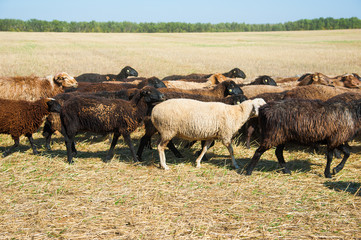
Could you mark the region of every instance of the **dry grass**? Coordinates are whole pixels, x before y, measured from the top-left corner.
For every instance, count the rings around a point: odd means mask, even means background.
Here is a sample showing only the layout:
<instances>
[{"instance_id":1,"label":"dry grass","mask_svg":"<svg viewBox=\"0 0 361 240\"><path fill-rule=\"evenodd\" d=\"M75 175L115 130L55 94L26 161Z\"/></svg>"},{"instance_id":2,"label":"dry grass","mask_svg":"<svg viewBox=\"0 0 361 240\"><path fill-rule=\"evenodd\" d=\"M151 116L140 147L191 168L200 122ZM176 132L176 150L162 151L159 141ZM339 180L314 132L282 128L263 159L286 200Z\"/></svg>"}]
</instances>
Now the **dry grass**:
<instances>
[{"instance_id":1,"label":"dry grass","mask_svg":"<svg viewBox=\"0 0 361 240\"><path fill-rule=\"evenodd\" d=\"M92 142L82 135L78 137L77 147L79 152L74 165L65 164L65 147L62 137L55 137L52 151L46 151L43 146L44 140L38 132L34 137L41 153L37 156L32 155L27 139L22 138L20 151L0 160L0 239L262 239L355 239L361 237L361 175L360 146L358 141L352 142L352 154L344 169L331 180L323 177L325 158L323 152L313 152L307 148L292 146L284 153L293 175L285 175L279 172L273 149L265 153L252 176L241 175L229 167L230 161L227 150L218 142L209 152L210 161L204 162L201 169L194 168L195 153L199 147L199 143L190 149L182 149L185 159L177 159L167 152L167 161L172 170L166 172L158 168L158 155L155 149L145 151L145 164L134 165L127 147L121 139L116 149L116 155L111 163L106 164L101 161L110 146L107 140ZM32 73L42 76L64 70L74 75L86 72L117 73L125 65L133 66L143 76L164 76L168 74L181 73L226 71L238 66L251 78L263 74L289 76L315 70L332 76L348 72L361 72L361 30L347 31L284 32L279 33L165 34L101 34L41 33L0 33L0 75L24 75ZM241 168L246 165L257 147L255 142L250 150L242 146L235 147L236 158ZM9 136L0 135L0 154L13 143ZM132 135L136 145L143 132L143 128Z\"/></svg>"}]
</instances>

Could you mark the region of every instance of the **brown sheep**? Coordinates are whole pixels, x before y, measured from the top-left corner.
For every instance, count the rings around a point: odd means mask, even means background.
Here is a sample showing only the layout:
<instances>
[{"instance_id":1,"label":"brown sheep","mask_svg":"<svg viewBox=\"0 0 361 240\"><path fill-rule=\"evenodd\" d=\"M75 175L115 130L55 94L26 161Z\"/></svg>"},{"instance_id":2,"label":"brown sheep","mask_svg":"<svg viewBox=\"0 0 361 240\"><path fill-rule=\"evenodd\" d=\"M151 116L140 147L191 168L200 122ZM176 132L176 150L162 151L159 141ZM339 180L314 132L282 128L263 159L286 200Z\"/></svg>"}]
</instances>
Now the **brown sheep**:
<instances>
[{"instance_id":1,"label":"brown sheep","mask_svg":"<svg viewBox=\"0 0 361 240\"><path fill-rule=\"evenodd\" d=\"M354 92L355 90L347 88L339 87L335 87L320 85L307 85L305 86L300 86L288 91L289 92L285 93L284 99L290 99L288 98L299 99L318 99L324 101L328 100L330 98L343 93L348 92Z\"/></svg>"},{"instance_id":2,"label":"brown sheep","mask_svg":"<svg viewBox=\"0 0 361 240\"><path fill-rule=\"evenodd\" d=\"M164 88L166 87L164 83L162 81L155 77L151 77L151 78L146 79L136 84L128 83L121 83L117 84L111 83L93 83L81 82L80 81L79 86L76 90L76 91L81 92L94 92L113 91L118 91L132 88L136 88L140 89L144 87L145 86L152 86L156 88Z\"/></svg>"},{"instance_id":3,"label":"brown sheep","mask_svg":"<svg viewBox=\"0 0 361 240\"><path fill-rule=\"evenodd\" d=\"M60 93L64 92L64 88L68 88L77 87L77 81L72 77L65 72L61 72L54 76L50 76L42 78L35 76L28 76L6 77L0 77L0 96L5 99L22 100L33 101L37 100L41 98L45 98L52 97Z\"/></svg>"},{"instance_id":4,"label":"brown sheep","mask_svg":"<svg viewBox=\"0 0 361 240\"><path fill-rule=\"evenodd\" d=\"M13 149L19 145L19 140L20 136L25 135L29 140L34 154L38 153L34 145L33 141L32 134L37 131L40 126L43 122L45 116L52 112L60 112L60 105L54 99L48 98L44 98L33 102L32 101L18 100L0 99L0 133L6 134L10 134L14 141L14 145L3 153L3 157L9 155Z\"/></svg>"}]
</instances>

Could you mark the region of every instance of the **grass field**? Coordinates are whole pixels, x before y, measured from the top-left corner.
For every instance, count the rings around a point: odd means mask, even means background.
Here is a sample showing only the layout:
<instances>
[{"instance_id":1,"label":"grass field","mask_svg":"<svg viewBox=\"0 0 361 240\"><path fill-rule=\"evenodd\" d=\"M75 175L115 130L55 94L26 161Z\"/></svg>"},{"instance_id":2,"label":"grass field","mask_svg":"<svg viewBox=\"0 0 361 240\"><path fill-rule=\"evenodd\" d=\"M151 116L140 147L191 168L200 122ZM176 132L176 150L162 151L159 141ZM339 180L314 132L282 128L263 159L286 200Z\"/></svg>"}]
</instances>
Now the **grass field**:
<instances>
[{"instance_id":1,"label":"grass field","mask_svg":"<svg viewBox=\"0 0 361 240\"><path fill-rule=\"evenodd\" d=\"M42 154L34 156L25 137L21 138L21 149L0 161L0 239L338 239L361 239L361 150L360 141L351 141L352 151L345 168L332 179L323 178L323 173L326 163L323 146L318 152L306 147L288 146L285 156L293 175L285 175L279 172L274 150L270 150L263 155L252 176L239 174L231 168L228 152L219 142L208 152L209 162L203 162L200 169L194 168L195 152L200 148L198 143L189 150L179 146L185 158L177 159L170 152L166 153L170 172L159 169L158 154L153 140L153 150L146 149L144 155L145 163L133 165L130 152L121 138L118 143L113 160L109 163L102 163L110 144L107 139L89 139L84 135L78 135L77 148L79 153L73 165L66 164L65 145L61 136L55 136L52 151L45 151L43 138L39 132L33 136ZM0 32L0 75L50 75L63 70L75 76L85 72L118 73L122 67L129 65L136 69L141 76L155 76L162 77L172 74L224 72L236 67L242 69L250 80L259 75L289 76L318 71L330 76L355 72L361 74L361 30L337 31L234 33L164 34L91 34L69 33L20 33ZM237 162L242 168L247 164L257 147L257 142L253 142L251 149L246 149L242 144L234 147ZM11 137L0 134L0 154L13 143ZM145 129L141 128L131 136L136 147ZM341 160L335 158L333 166Z\"/></svg>"}]
</instances>

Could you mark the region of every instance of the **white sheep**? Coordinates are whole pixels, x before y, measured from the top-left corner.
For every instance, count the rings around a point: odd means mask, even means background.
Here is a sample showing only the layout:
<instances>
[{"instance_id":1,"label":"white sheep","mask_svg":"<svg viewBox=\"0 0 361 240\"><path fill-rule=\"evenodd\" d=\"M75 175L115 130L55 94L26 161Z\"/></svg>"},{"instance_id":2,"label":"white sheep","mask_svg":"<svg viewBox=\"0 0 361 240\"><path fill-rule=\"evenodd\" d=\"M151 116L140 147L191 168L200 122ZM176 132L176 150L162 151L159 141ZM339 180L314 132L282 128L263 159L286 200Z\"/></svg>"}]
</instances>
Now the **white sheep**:
<instances>
[{"instance_id":1,"label":"white sheep","mask_svg":"<svg viewBox=\"0 0 361 240\"><path fill-rule=\"evenodd\" d=\"M219 138L227 148L232 158L232 163L235 168L239 168L235 160L231 143L232 136L237 132L248 119L254 116L258 116L258 108L266 103L262 98L257 98L252 100L247 100L238 105L229 105L217 102L205 102L189 99L171 99L161 103L154 107L151 116L151 121L159 132L161 137L158 145L158 149L161 167L167 170L169 169L166 164L166 160L164 150L170 140L175 137L193 141L196 140L206 140L201 153L196 160L196 167L200 168L200 162L212 141Z\"/></svg>"}]
</instances>

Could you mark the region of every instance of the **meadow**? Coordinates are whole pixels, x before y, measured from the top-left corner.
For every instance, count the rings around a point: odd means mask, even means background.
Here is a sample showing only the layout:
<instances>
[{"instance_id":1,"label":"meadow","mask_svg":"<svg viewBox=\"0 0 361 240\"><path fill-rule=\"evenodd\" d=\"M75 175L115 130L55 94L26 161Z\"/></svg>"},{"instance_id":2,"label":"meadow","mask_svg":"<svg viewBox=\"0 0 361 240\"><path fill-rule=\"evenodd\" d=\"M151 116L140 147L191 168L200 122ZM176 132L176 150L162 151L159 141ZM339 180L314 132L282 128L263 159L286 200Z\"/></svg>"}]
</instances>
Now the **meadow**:
<instances>
[{"instance_id":1,"label":"meadow","mask_svg":"<svg viewBox=\"0 0 361 240\"><path fill-rule=\"evenodd\" d=\"M185 157L177 160L170 152L166 152L167 162L171 171L160 170L155 136L152 150L146 149L143 156L145 162L134 164L129 149L121 138L115 150L115 156L110 163L102 162L110 146L108 139L79 134L77 138L78 155L73 165L67 165L65 144L61 135L55 136L51 151L47 151L44 146L45 142L40 131L33 136L41 154L33 155L26 137L22 137L20 149L6 158L0 158L0 239L341 239L359 239L361 235L361 148L359 139L351 142L351 155L343 170L331 179L324 178L323 173L326 163L324 146L317 151L307 147L294 145L286 146L285 157L293 174L287 176L280 171L272 148L263 155L252 176L246 176L232 169L228 152L220 142L207 152L208 160L198 169L193 166L200 143L187 150L181 140L176 143ZM361 73L361 30L338 30L334 31L227 33L120 34L110 33L28 33L0 32L0 76L33 75L42 76L51 75L63 70L74 76L89 72L117 74L124 66L129 65L138 71L140 76L156 76L160 78L173 74L226 72L237 66L247 74L246 82L260 75L283 76L295 76L310 72L319 72L332 76L347 73ZM249 150L242 144L234 146L235 158L242 169L247 164L259 145L255 140ZM0 135L0 154L13 144L11 137L7 135ZM144 130L141 126L131 137L136 148ZM341 160L334 158L333 167Z\"/></svg>"}]
</instances>

